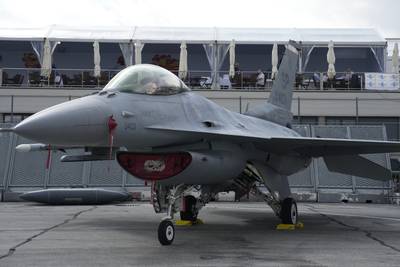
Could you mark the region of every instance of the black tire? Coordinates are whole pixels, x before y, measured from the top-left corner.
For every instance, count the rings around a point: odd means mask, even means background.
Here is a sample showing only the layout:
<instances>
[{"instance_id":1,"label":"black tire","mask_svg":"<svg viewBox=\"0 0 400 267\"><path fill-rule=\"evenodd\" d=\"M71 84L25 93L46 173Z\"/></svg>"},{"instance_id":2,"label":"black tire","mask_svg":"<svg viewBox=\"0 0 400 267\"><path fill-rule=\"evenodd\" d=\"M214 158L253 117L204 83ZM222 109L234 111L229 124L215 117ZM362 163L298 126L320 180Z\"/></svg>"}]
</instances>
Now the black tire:
<instances>
[{"instance_id":1,"label":"black tire","mask_svg":"<svg viewBox=\"0 0 400 267\"><path fill-rule=\"evenodd\" d=\"M167 219L160 222L158 229L158 239L162 246L163 245L171 245L174 239L175 233L175 231L173 223L171 222L172 221Z\"/></svg>"},{"instance_id":2,"label":"black tire","mask_svg":"<svg viewBox=\"0 0 400 267\"><path fill-rule=\"evenodd\" d=\"M196 208L196 205L197 201L195 197L191 195L187 195L189 196L185 196L184 199L185 210L180 212L180 216L181 220L190 221L194 222L197 220L198 212Z\"/></svg>"},{"instance_id":3,"label":"black tire","mask_svg":"<svg viewBox=\"0 0 400 267\"><path fill-rule=\"evenodd\" d=\"M280 216L281 219L283 224L297 224L298 220L298 214L296 201L292 198L287 198L283 200L281 204L282 205L281 209Z\"/></svg>"}]
</instances>

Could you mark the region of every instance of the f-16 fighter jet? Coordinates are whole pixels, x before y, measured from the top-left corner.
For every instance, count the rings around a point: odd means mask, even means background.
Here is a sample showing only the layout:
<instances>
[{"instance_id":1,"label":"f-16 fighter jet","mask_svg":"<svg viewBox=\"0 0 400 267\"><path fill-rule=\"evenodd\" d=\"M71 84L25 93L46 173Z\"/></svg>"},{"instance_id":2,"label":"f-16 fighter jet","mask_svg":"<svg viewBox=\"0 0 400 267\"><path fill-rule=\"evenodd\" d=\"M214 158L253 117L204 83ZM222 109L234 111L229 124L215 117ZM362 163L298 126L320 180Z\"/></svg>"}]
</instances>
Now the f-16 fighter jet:
<instances>
[{"instance_id":1,"label":"f-16 fighter jet","mask_svg":"<svg viewBox=\"0 0 400 267\"><path fill-rule=\"evenodd\" d=\"M297 43L289 41L268 101L241 114L228 110L193 92L174 74L160 67L146 64L128 67L115 76L100 92L48 108L33 115L12 128L2 130L12 132L39 143L20 145L17 150L22 151L79 148L85 148L88 153L81 155L65 155L60 159L65 162L116 159L121 167L133 176L151 182L152 186L151 200L156 213L167 213L158 228L158 240L163 245L171 245L175 236L175 229L172 221L174 214L179 212L182 220L196 221L200 209L220 192L233 190L238 198L258 188L254 185L264 185L266 190L262 190L266 201L284 224L296 224L298 220L297 202L292 198L287 177L308 167L313 157L322 157L330 171L383 180L390 180L390 171L360 155L400 151L400 143L394 142L303 137L291 129L292 118L291 107L295 76L300 48Z\"/></svg>"}]
</instances>

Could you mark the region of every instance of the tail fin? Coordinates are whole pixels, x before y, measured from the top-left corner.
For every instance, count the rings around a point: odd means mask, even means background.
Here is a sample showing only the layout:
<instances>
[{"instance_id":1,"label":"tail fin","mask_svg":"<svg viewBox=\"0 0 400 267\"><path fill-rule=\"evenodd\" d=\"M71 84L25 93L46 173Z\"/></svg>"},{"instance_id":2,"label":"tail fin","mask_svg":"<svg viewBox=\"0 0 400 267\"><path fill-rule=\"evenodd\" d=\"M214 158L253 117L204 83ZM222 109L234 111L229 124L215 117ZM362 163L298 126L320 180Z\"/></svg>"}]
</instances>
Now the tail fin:
<instances>
[{"instance_id":1,"label":"tail fin","mask_svg":"<svg viewBox=\"0 0 400 267\"><path fill-rule=\"evenodd\" d=\"M282 60L277 77L273 84L271 93L268 102L276 106L286 110L291 110L292 99L293 91L293 84L295 80L296 71L297 71L299 49L300 49L299 45L295 41L290 41L286 49L285 54Z\"/></svg>"},{"instance_id":2,"label":"tail fin","mask_svg":"<svg viewBox=\"0 0 400 267\"><path fill-rule=\"evenodd\" d=\"M289 127L290 127L292 121L293 115L291 112L291 108L294 84L298 61L298 56L300 47L295 41L289 41L285 54L282 60L276 80L274 81L271 93L268 102L264 104L256 106L245 113L245 115L251 116L270 121Z\"/></svg>"}]
</instances>

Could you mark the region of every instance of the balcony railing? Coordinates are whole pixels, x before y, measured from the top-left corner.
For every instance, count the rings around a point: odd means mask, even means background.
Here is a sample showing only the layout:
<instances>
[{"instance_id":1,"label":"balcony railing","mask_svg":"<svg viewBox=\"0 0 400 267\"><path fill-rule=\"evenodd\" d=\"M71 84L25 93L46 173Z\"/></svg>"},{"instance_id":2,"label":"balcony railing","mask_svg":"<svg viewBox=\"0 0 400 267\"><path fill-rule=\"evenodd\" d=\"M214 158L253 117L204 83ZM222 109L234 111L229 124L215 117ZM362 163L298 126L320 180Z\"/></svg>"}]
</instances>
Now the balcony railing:
<instances>
[{"instance_id":1,"label":"balcony railing","mask_svg":"<svg viewBox=\"0 0 400 267\"><path fill-rule=\"evenodd\" d=\"M106 85L120 70L112 69L106 69L102 70L99 77L95 77L93 69L53 69L49 78L45 78L40 75L40 69L32 68L4 68L0 70L0 86L5 87L51 87L74 88L100 88ZM229 77L228 72L224 71L218 72L218 76L217 87L213 86L212 73L209 71L200 71L194 70L188 72L187 78L183 81L192 89L213 89L218 88L222 89L257 90L268 90L272 88L273 81L271 78L271 72L264 72L264 79L262 83L258 78L259 73L256 71L245 71L237 72L234 77ZM297 73L295 82L293 85L296 90L362 90L365 88L364 79L364 73L349 73L339 72L333 80L328 79L326 72L307 73Z\"/></svg>"}]
</instances>

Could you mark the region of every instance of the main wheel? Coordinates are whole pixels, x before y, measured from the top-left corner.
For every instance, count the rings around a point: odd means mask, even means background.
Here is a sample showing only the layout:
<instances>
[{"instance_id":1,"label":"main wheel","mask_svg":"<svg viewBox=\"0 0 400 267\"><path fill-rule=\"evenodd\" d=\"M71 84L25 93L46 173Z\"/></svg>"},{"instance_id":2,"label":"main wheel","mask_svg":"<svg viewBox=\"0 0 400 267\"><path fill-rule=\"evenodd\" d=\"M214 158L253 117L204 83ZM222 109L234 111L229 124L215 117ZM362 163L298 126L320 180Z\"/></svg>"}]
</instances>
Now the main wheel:
<instances>
[{"instance_id":1,"label":"main wheel","mask_svg":"<svg viewBox=\"0 0 400 267\"><path fill-rule=\"evenodd\" d=\"M175 234L175 230L172 222L168 219L161 221L158 228L158 236L159 242L163 245L169 245L173 242Z\"/></svg>"},{"instance_id":2,"label":"main wheel","mask_svg":"<svg viewBox=\"0 0 400 267\"><path fill-rule=\"evenodd\" d=\"M297 205L294 199L292 198L287 198L283 200L281 204L282 205L280 215L280 217L282 221L282 223L287 224L297 224L298 216Z\"/></svg>"},{"instance_id":3,"label":"main wheel","mask_svg":"<svg viewBox=\"0 0 400 267\"><path fill-rule=\"evenodd\" d=\"M184 197L184 211L182 211L180 212L180 216L181 220L191 221L194 222L197 220L198 212L196 205L197 201L195 197L191 195L189 195Z\"/></svg>"}]
</instances>

